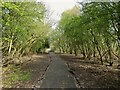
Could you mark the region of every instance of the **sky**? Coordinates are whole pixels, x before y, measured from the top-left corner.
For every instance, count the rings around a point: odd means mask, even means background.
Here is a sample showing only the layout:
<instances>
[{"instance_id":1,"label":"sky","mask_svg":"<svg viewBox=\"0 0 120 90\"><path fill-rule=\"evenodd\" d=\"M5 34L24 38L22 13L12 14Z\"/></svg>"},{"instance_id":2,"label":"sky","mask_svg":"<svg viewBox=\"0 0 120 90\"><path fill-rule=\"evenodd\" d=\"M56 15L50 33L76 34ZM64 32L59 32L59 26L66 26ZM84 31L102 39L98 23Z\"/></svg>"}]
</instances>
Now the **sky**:
<instances>
[{"instance_id":1,"label":"sky","mask_svg":"<svg viewBox=\"0 0 120 90\"><path fill-rule=\"evenodd\" d=\"M43 1L41 2L45 3L46 8L49 9L49 10L51 14L50 19L55 22L58 22L60 19L61 14L66 10L73 8L76 4L76 1L75 3L76 0L36 0L39 1Z\"/></svg>"},{"instance_id":2,"label":"sky","mask_svg":"<svg viewBox=\"0 0 120 90\"><path fill-rule=\"evenodd\" d=\"M68 0L70 1L66 0L44 0L47 6L49 7L51 12L53 12L52 17L53 18L56 20L59 20L60 19L60 15L61 15L63 11L70 9L76 5L74 4L76 4L74 0Z\"/></svg>"}]
</instances>

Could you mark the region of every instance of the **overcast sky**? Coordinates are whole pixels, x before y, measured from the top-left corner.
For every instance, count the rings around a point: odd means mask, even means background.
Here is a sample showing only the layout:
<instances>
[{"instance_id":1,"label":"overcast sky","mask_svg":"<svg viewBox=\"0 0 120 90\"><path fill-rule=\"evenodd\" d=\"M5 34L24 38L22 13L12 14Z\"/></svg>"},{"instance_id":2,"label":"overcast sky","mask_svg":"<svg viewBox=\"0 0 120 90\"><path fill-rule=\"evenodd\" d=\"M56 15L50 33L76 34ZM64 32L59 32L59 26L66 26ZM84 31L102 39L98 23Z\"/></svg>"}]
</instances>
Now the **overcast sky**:
<instances>
[{"instance_id":1,"label":"overcast sky","mask_svg":"<svg viewBox=\"0 0 120 90\"><path fill-rule=\"evenodd\" d=\"M52 13L51 17L49 18L52 20L56 22L58 22L62 13L66 10L70 9L76 5L76 1L75 3L76 0L38 0L36 1L40 1L44 2L47 8L48 10L49 8L50 13ZM80 1L81 0L79 0L79 1Z\"/></svg>"},{"instance_id":2,"label":"overcast sky","mask_svg":"<svg viewBox=\"0 0 120 90\"><path fill-rule=\"evenodd\" d=\"M76 5L74 4L76 4L74 0L40 0L38 1L42 1L46 4L47 8L51 11L49 12L53 12L51 18L56 19L54 20L59 20L60 18L61 13L66 10L69 9L70 9Z\"/></svg>"}]
</instances>

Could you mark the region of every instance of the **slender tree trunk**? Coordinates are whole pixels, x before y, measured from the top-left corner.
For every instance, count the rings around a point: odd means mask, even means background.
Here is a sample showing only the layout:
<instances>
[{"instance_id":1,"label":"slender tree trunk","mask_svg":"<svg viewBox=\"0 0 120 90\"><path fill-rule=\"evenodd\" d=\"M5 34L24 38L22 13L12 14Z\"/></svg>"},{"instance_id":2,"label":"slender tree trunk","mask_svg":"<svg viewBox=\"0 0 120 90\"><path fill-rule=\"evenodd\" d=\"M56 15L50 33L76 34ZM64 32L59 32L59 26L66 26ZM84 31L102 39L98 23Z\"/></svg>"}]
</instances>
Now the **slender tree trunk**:
<instances>
[{"instance_id":1,"label":"slender tree trunk","mask_svg":"<svg viewBox=\"0 0 120 90\"><path fill-rule=\"evenodd\" d=\"M72 50L71 47L69 53L72 54Z\"/></svg>"},{"instance_id":2,"label":"slender tree trunk","mask_svg":"<svg viewBox=\"0 0 120 90\"><path fill-rule=\"evenodd\" d=\"M94 43L96 47L100 57L101 64L103 65L102 55L100 50L98 46L98 43L95 37L95 36L91 30L91 33L94 38Z\"/></svg>"},{"instance_id":3,"label":"slender tree trunk","mask_svg":"<svg viewBox=\"0 0 120 90\"><path fill-rule=\"evenodd\" d=\"M96 58L95 53L96 53L95 50L95 43L94 46L94 52L93 50L94 54L93 52L94 62L95 60L95 56Z\"/></svg>"},{"instance_id":4,"label":"slender tree trunk","mask_svg":"<svg viewBox=\"0 0 120 90\"><path fill-rule=\"evenodd\" d=\"M16 51L16 48L14 46L14 52L13 50L12 57L13 57Z\"/></svg>"},{"instance_id":5,"label":"slender tree trunk","mask_svg":"<svg viewBox=\"0 0 120 90\"><path fill-rule=\"evenodd\" d=\"M84 58L86 58L86 55L83 44L82 45L82 53Z\"/></svg>"},{"instance_id":6,"label":"slender tree trunk","mask_svg":"<svg viewBox=\"0 0 120 90\"><path fill-rule=\"evenodd\" d=\"M107 47L108 48L109 60L110 62L109 63L111 67L113 63L112 61L111 52L111 48L108 38L105 38Z\"/></svg>"},{"instance_id":7,"label":"slender tree trunk","mask_svg":"<svg viewBox=\"0 0 120 90\"><path fill-rule=\"evenodd\" d=\"M87 51L87 57L90 61L91 57L91 53L92 53L90 49L90 48L89 44L88 47L86 51Z\"/></svg>"},{"instance_id":8,"label":"slender tree trunk","mask_svg":"<svg viewBox=\"0 0 120 90\"><path fill-rule=\"evenodd\" d=\"M59 52L61 53L61 48L59 48Z\"/></svg>"},{"instance_id":9,"label":"slender tree trunk","mask_svg":"<svg viewBox=\"0 0 120 90\"><path fill-rule=\"evenodd\" d=\"M103 65L102 55L100 50L97 44L96 47L99 54L101 63Z\"/></svg>"},{"instance_id":10,"label":"slender tree trunk","mask_svg":"<svg viewBox=\"0 0 120 90\"><path fill-rule=\"evenodd\" d=\"M62 48L62 52L65 53L65 51L63 47L60 48Z\"/></svg>"},{"instance_id":11,"label":"slender tree trunk","mask_svg":"<svg viewBox=\"0 0 120 90\"><path fill-rule=\"evenodd\" d=\"M13 32L13 34L10 41L9 47L8 54L10 54L12 47L13 40L14 34Z\"/></svg>"},{"instance_id":12,"label":"slender tree trunk","mask_svg":"<svg viewBox=\"0 0 120 90\"><path fill-rule=\"evenodd\" d=\"M9 48L8 53L10 54L12 46L12 40L10 40Z\"/></svg>"},{"instance_id":13,"label":"slender tree trunk","mask_svg":"<svg viewBox=\"0 0 120 90\"><path fill-rule=\"evenodd\" d=\"M74 52L75 56L77 56L77 49L75 47Z\"/></svg>"}]
</instances>

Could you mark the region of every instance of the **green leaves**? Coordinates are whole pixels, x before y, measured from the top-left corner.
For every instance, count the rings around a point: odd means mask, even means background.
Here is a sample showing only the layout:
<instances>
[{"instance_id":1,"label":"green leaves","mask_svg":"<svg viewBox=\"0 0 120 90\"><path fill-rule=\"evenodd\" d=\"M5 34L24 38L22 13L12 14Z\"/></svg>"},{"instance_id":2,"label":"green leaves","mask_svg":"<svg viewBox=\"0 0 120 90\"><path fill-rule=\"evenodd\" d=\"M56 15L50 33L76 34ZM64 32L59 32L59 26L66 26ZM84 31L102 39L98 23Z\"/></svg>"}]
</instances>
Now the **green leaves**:
<instances>
[{"instance_id":1,"label":"green leaves","mask_svg":"<svg viewBox=\"0 0 120 90\"><path fill-rule=\"evenodd\" d=\"M116 44L115 47L115 48L119 47L119 42L115 42L117 41L117 38L119 38L118 33L119 26L117 26L119 23L118 19L119 17L119 11L117 7L119 6L119 3L109 2L91 2L82 4L83 6L80 13L79 11L81 10L79 8L76 13L75 6L73 9L65 11L62 15L58 25L59 31L57 34L61 36L59 38L58 40L55 41L58 42L58 45L56 45L56 49L57 47L61 48L68 49L67 51L70 51L70 53L74 51L75 53L76 47L79 52L80 52L86 57L90 57L89 54L95 54L92 56L94 56L98 55L101 61L101 63L103 63L102 58L102 53L109 51L107 55L108 55L108 57L111 57L112 49L113 51L112 45ZM104 40L108 40L108 42L107 42ZM67 47L66 46L66 45L70 47L69 48ZM115 51L113 52L117 52L119 51ZM62 37L62 40L59 40L61 39ZM112 58L108 58L110 59ZM108 39L105 39L106 38ZM111 60L110 61L111 63Z\"/></svg>"},{"instance_id":2,"label":"green leaves","mask_svg":"<svg viewBox=\"0 0 120 90\"><path fill-rule=\"evenodd\" d=\"M40 2L39 3L31 2L2 2L2 14L3 12L2 19L2 25L3 23L2 34L3 46L7 47L2 49L4 53L3 52L3 56L8 55L8 51L9 49L9 54L12 54L9 56L16 57L17 54L19 58L21 56L24 54L24 53L32 52L33 50L33 48L35 53L38 49L40 50L44 48L44 46L41 46L45 44L44 40L46 40L48 32L49 32L49 25L43 23L45 13L45 9L44 5ZM36 48L35 50L34 48L35 46ZM26 52L26 48L28 51Z\"/></svg>"}]
</instances>

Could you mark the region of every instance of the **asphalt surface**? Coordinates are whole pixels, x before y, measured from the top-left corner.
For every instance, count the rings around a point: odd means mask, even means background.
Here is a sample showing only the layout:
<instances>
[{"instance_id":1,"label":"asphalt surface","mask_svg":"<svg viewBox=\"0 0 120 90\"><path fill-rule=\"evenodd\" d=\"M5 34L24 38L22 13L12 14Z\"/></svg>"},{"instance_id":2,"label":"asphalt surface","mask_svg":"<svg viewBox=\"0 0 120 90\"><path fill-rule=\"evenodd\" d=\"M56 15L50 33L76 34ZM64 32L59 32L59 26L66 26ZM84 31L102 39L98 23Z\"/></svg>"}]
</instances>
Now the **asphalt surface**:
<instances>
[{"instance_id":1,"label":"asphalt surface","mask_svg":"<svg viewBox=\"0 0 120 90\"><path fill-rule=\"evenodd\" d=\"M41 88L76 88L75 82L74 78L71 73L69 73L67 65L65 63L65 61L64 61L58 56L52 52L51 51L50 56L52 61L46 72L43 80L41 86Z\"/></svg>"}]
</instances>

